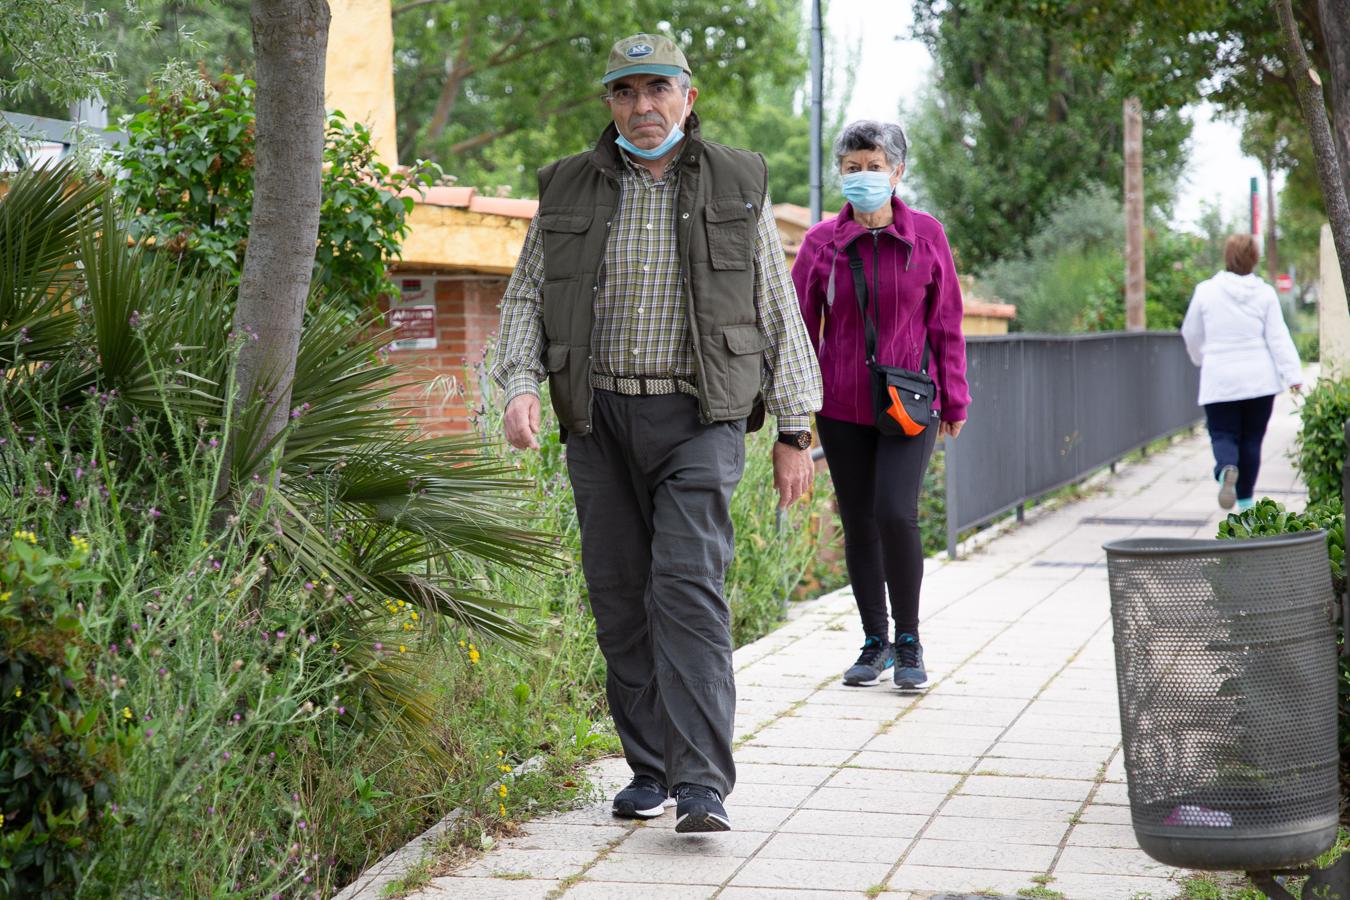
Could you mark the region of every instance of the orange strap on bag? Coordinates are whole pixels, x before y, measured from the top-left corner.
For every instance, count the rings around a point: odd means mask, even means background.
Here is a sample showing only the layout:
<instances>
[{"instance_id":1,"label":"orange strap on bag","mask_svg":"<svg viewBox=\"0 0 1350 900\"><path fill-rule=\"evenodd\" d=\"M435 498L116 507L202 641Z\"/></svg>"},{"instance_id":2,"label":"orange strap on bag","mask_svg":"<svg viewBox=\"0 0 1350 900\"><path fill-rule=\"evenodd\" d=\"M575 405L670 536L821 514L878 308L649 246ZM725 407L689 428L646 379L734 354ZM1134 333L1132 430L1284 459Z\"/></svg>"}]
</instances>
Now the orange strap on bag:
<instances>
[{"instance_id":1,"label":"orange strap on bag","mask_svg":"<svg viewBox=\"0 0 1350 900\"><path fill-rule=\"evenodd\" d=\"M886 411L900 426L906 436L913 437L923 432L927 426L917 422L910 416L899 397L897 387L889 384L888 391L893 404Z\"/></svg>"}]
</instances>

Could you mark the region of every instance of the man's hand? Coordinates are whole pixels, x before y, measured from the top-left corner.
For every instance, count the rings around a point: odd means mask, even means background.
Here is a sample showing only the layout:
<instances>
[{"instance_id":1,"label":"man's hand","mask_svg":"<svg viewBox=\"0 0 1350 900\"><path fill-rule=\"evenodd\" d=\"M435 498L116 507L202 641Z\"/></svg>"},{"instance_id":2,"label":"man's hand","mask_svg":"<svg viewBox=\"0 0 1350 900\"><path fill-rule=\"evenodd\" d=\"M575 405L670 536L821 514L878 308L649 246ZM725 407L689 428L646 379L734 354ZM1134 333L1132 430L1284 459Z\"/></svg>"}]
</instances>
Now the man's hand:
<instances>
[{"instance_id":1,"label":"man's hand","mask_svg":"<svg viewBox=\"0 0 1350 900\"><path fill-rule=\"evenodd\" d=\"M949 436L953 438L957 438L965 423L965 420L952 422L941 422L939 430L939 437L945 436Z\"/></svg>"},{"instance_id":2,"label":"man's hand","mask_svg":"<svg viewBox=\"0 0 1350 900\"><path fill-rule=\"evenodd\" d=\"M530 393L523 393L512 399L508 404L504 413L503 430L508 443L518 450L539 449L537 438L540 428L540 400L537 395Z\"/></svg>"},{"instance_id":3,"label":"man's hand","mask_svg":"<svg viewBox=\"0 0 1350 900\"><path fill-rule=\"evenodd\" d=\"M780 442L775 442L773 450L774 484L780 495L780 508L789 507L804 495L810 487L814 474L814 468L810 450L800 450Z\"/></svg>"}]
</instances>

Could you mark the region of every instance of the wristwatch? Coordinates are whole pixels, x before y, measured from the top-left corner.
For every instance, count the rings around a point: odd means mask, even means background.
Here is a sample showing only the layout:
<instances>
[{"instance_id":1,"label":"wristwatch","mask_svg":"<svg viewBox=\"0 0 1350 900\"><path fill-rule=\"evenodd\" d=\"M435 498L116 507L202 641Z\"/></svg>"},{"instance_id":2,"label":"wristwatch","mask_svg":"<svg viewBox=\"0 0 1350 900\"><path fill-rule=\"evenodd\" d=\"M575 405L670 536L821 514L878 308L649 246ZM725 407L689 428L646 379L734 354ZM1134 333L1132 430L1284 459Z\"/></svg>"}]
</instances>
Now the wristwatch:
<instances>
[{"instance_id":1,"label":"wristwatch","mask_svg":"<svg viewBox=\"0 0 1350 900\"><path fill-rule=\"evenodd\" d=\"M793 447L799 450L806 450L810 448L812 441L812 434L810 430L792 432L780 432L778 436L778 441L785 444Z\"/></svg>"}]
</instances>

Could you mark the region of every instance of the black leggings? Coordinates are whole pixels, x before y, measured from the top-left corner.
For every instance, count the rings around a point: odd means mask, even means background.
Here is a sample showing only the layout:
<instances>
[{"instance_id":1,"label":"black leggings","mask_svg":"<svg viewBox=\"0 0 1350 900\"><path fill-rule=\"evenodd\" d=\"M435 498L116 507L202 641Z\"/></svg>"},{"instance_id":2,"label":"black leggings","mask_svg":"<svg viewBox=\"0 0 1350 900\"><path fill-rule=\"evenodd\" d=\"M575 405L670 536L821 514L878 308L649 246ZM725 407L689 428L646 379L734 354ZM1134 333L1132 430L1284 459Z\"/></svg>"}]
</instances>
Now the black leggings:
<instances>
[{"instance_id":1,"label":"black leggings","mask_svg":"<svg viewBox=\"0 0 1350 900\"><path fill-rule=\"evenodd\" d=\"M897 636L906 632L918 637L919 601L924 562L917 508L924 474L937 438L938 423L931 424L920 438L882 436L875 427L836 420L817 415L818 434L828 462L844 531L846 564L866 636L888 637L886 595L888 587Z\"/></svg>"}]
</instances>

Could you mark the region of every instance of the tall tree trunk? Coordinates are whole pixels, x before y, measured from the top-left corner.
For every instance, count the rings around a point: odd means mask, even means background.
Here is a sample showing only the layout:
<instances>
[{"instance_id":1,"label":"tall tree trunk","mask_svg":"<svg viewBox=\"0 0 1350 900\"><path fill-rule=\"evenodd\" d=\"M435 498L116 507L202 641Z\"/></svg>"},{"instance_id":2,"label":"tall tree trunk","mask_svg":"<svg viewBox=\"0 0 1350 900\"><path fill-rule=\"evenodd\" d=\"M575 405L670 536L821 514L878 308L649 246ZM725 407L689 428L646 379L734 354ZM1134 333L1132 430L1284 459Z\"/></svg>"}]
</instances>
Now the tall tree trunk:
<instances>
[{"instance_id":1,"label":"tall tree trunk","mask_svg":"<svg viewBox=\"0 0 1350 900\"><path fill-rule=\"evenodd\" d=\"M236 432L231 435L231 447L249 452L269 444L286 426L304 311L314 266L320 211L325 119L324 100L325 60L331 14L327 0L252 0L251 19L256 62L255 184L248 243L234 319L234 332L250 336L239 355L238 396L245 404L260 396L266 407L260 429L246 436Z\"/></svg>"},{"instance_id":2,"label":"tall tree trunk","mask_svg":"<svg viewBox=\"0 0 1350 900\"><path fill-rule=\"evenodd\" d=\"M1293 76L1301 113L1310 134L1320 184L1344 283L1350 287L1350 205L1347 201L1346 181L1329 120L1320 77L1311 67L1291 6L1291 0L1276 0L1276 10L1281 25L1287 61ZM1346 0L1320 0L1333 13L1346 4ZM1335 28L1328 23L1323 15L1324 31L1334 32ZM1350 54L1350 47L1341 47L1339 53ZM1332 65L1333 76L1338 66ZM1350 93L1350 85L1344 89Z\"/></svg>"},{"instance_id":3,"label":"tall tree trunk","mask_svg":"<svg viewBox=\"0 0 1350 900\"><path fill-rule=\"evenodd\" d=\"M1267 221L1264 253L1266 258L1268 279L1273 285L1279 272L1279 267L1276 226L1276 204L1273 186L1274 174L1274 160L1263 160L1263 164L1266 186L1267 208Z\"/></svg>"},{"instance_id":4,"label":"tall tree trunk","mask_svg":"<svg viewBox=\"0 0 1350 900\"><path fill-rule=\"evenodd\" d=\"M1333 131L1337 137L1342 182L1346 195L1350 198L1350 0L1318 0L1322 31L1322 45L1325 49L1330 80L1330 97Z\"/></svg>"}]
</instances>

